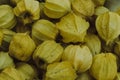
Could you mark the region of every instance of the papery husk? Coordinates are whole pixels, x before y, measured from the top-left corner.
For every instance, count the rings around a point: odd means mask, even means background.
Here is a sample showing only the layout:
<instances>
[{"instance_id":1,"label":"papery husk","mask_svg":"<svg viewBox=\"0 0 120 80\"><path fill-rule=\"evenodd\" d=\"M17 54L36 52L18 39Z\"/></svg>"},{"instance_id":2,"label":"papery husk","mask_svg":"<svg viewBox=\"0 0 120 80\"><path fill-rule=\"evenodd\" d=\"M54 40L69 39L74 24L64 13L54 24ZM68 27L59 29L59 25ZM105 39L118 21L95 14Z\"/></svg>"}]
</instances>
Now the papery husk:
<instances>
[{"instance_id":1,"label":"papery husk","mask_svg":"<svg viewBox=\"0 0 120 80\"><path fill-rule=\"evenodd\" d=\"M22 0L18 2L16 8L15 6L13 10L16 16L20 18L19 19L25 24L28 24L34 22L34 21L39 19L40 17L40 9L39 2L35 0Z\"/></svg>"},{"instance_id":2,"label":"papery husk","mask_svg":"<svg viewBox=\"0 0 120 80\"><path fill-rule=\"evenodd\" d=\"M54 18L55 19L59 18L63 16L69 12L71 11L71 2L68 0L61 0L63 1L59 0L46 0L45 3L44 13L50 18Z\"/></svg>"},{"instance_id":3,"label":"papery husk","mask_svg":"<svg viewBox=\"0 0 120 80\"><path fill-rule=\"evenodd\" d=\"M47 66L47 70L45 78L45 80L75 80L77 76L74 69L73 69L71 64L68 62L63 62L65 61L61 62L50 64Z\"/></svg>"},{"instance_id":4,"label":"papery husk","mask_svg":"<svg viewBox=\"0 0 120 80\"><path fill-rule=\"evenodd\" d=\"M19 73L20 73L23 79L24 80L35 80L33 79L37 78L38 74L37 75L37 70L35 69L36 68L31 65L23 62L18 63L16 65L18 66L16 68Z\"/></svg>"},{"instance_id":5,"label":"papery husk","mask_svg":"<svg viewBox=\"0 0 120 80\"><path fill-rule=\"evenodd\" d=\"M91 67L92 63L92 54L88 47L83 45L84 46L76 45L68 45L70 46L66 47L63 53L62 60L65 61L70 61L76 71L76 72L81 73L86 71Z\"/></svg>"},{"instance_id":6,"label":"papery husk","mask_svg":"<svg viewBox=\"0 0 120 80\"><path fill-rule=\"evenodd\" d=\"M16 69L12 67L7 67L9 68L5 68L0 74L0 78L2 74L2 76L6 75L5 78L5 79L4 78L4 76L2 80L18 80L24 80L21 75ZM9 77L11 79L6 79Z\"/></svg>"},{"instance_id":7,"label":"papery husk","mask_svg":"<svg viewBox=\"0 0 120 80\"><path fill-rule=\"evenodd\" d=\"M55 25L55 24L47 20L43 19L37 21L33 24L32 29L32 37L34 41L35 39L36 44L40 44L39 41L51 40L55 40L57 35L58 35L58 30Z\"/></svg>"},{"instance_id":8,"label":"papery husk","mask_svg":"<svg viewBox=\"0 0 120 80\"><path fill-rule=\"evenodd\" d=\"M50 40L46 40L48 41L45 41L37 47L33 54L33 59L36 63L38 67L40 67L43 65L46 67L44 64L47 63L47 64L50 63L56 62L60 61L60 60L62 56L63 51L63 47L58 43L54 42L56 41ZM41 61L42 63L43 64L41 65Z\"/></svg>"},{"instance_id":9,"label":"papery husk","mask_svg":"<svg viewBox=\"0 0 120 80\"><path fill-rule=\"evenodd\" d=\"M104 13L109 12L109 9L103 6L99 6L95 8L95 10L94 15L98 16Z\"/></svg>"},{"instance_id":10,"label":"papery husk","mask_svg":"<svg viewBox=\"0 0 120 80\"><path fill-rule=\"evenodd\" d=\"M15 80L13 78L9 76L5 73L0 73L0 80Z\"/></svg>"},{"instance_id":11,"label":"papery husk","mask_svg":"<svg viewBox=\"0 0 120 80\"><path fill-rule=\"evenodd\" d=\"M15 67L14 62L12 58L12 57L9 56L8 52L0 52L0 70L2 70L8 67Z\"/></svg>"},{"instance_id":12,"label":"papery husk","mask_svg":"<svg viewBox=\"0 0 120 80\"><path fill-rule=\"evenodd\" d=\"M79 42L83 42L84 40L84 38L86 34L86 32L89 27L89 23L85 20L81 18L81 17L76 15L73 13L69 13L69 14L61 18L60 23L59 21L56 25L59 30L60 30L60 34L63 38L63 42L67 43L72 42L74 43Z\"/></svg>"},{"instance_id":13,"label":"papery husk","mask_svg":"<svg viewBox=\"0 0 120 80\"><path fill-rule=\"evenodd\" d=\"M99 53L100 53L101 49L101 42L98 36L94 34L88 33L85 38L85 46L86 44L89 48L93 56Z\"/></svg>"},{"instance_id":14,"label":"papery husk","mask_svg":"<svg viewBox=\"0 0 120 80\"><path fill-rule=\"evenodd\" d=\"M93 15L94 13L94 9L95 7L93 2L91 1L93 0L73 0L72 3L72 8L75 13L78 14L84 18L85 17L89 17Z\"/></svg>"},{"instance_id":15,"label":"papery husk","mask_svg":"<svg viewBox=\"0 0 120 80\"><path fill-rule=\"evenodd\" d=\"M114 39L118 37L120 34L120 17L117 13L113 12L106 12L106 13L99 15L96 20L96 28L99 35L105 42L106 40L106 45L107 45L113 41L114 41Z\"/></svg>"},{"instance_id":16,"label":"papery husk","mask_svg":"<svg viewBox=\"0 0 120 80\"><path fill-rule=\"evenodd\" d=\"M3 37L1 42L0 49L3 51L8 51L9 49L9 45L13 36L16 34L15 32L9 29L0 29L0 33L1 31L3 33Z\"/></svg>"},{"instance_id":17,"label":"papery husk","mask_svg":"<svg viewBox=\"0 0 120 80\"><path fill-rule=\"evenodd\" d=\"M14 14L13 9L11 6L7 5L0 5L0 13L1 11L0 16L0 28L8 29L12 29L16 24L17 23L16 18Z\"/></svg>"},{"instance_id":18,"label":"papery husk","mask_svg":"<svg viewBox=\"0 0 120 80\"><path fill-rule=\"evenodd\" d=\"M112 80L116 77L117 73L117 65L116 56L112 53L100 53L102 54L98 54L93 57L93 62L91 67L90 70L91 75L97 80Z\"/></svg>"},{"instance_id":19,"label":"papery husk","mask_svg":"<svg viewBox=\"0 0 120 80\"><path fill-rule=\"evenodd\" d=\"M28 34L29 33L16 33L13 37L10 43L9 50L9 54L15 58L22 61L28 61L31 57L33 52L36 47L35 43L34 42L30 37Z\"/></svg>"}]
</instances>

